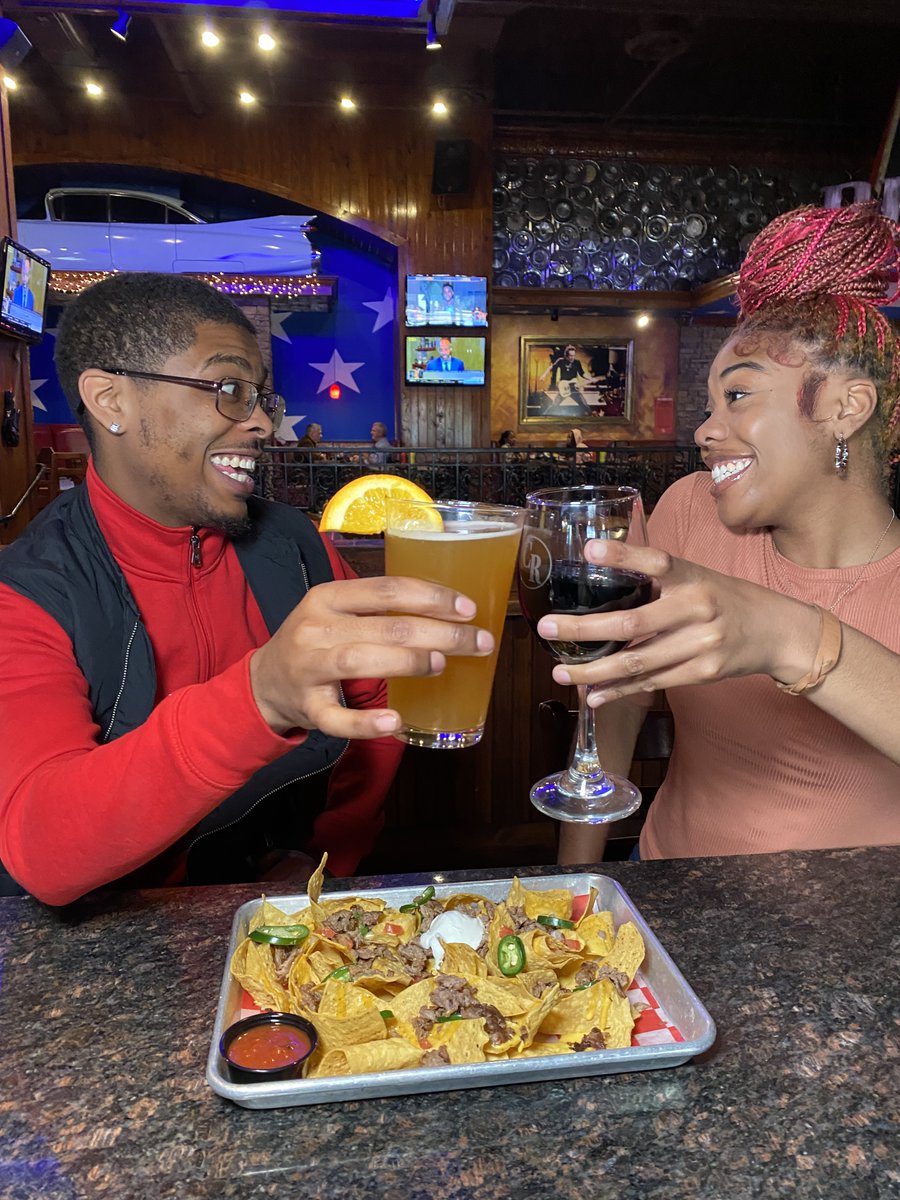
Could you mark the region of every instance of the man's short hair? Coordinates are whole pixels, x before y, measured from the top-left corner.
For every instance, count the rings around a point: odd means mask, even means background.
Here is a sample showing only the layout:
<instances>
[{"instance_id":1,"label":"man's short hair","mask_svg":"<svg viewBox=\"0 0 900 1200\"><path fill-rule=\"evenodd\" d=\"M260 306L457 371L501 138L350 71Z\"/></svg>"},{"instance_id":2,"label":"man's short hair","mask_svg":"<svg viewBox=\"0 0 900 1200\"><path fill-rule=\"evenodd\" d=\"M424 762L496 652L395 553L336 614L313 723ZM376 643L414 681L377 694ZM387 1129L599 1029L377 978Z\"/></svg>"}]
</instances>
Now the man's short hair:
<instances>
[{"instance_id":1,"label":"man's short hair","mask_svg":"<svg viewBox=\"0 0 900 1200\"><path fill-rule=\"evenodd\" d=\"M564 347L564 354L570 350L577 351L577 347L573 344L569 344Z\"/></svg>"},{"instance_id":2,"label":"man's short hair","mask_svg":"<svg viewBox=\"0 0 900 1200\"><path fill-rule=\"evenodd\" d=\"M116 367L152 371L159 370L171 356L184 352L195 342L199 325L206 322L234 325L256 336L255 328L231 300L201 281L183 275L151 272L123 272L104 279L85 290L65 307L58 327L54 356L58 378L72 411L78 415L90 441L93 433L87 414L79 411L81 405L78 383L81 373L90 368Z\"/></svg>"},{"instance_id":3,"label":"man's short hair","mask_svg":"<svg viewBox=\"0 0 900 1200\"><path fill-rule=\"evenodd\" d=\"M307 424L305 433L308 435L314 430L318 428L321 432L321 425L317 422L312 422Z\"/></svg>"},{"instance_id":4,"label":"man's short hair","mask_svg":"<svg viewBox=\"0 0 900 1200\"><path fill-rule=\"evenodd\" d=\"M387 433L387 428L385 424L381 422L377 421L373 422L372 431L376 437L386 437Z\"/></svg>"}]
</instances>

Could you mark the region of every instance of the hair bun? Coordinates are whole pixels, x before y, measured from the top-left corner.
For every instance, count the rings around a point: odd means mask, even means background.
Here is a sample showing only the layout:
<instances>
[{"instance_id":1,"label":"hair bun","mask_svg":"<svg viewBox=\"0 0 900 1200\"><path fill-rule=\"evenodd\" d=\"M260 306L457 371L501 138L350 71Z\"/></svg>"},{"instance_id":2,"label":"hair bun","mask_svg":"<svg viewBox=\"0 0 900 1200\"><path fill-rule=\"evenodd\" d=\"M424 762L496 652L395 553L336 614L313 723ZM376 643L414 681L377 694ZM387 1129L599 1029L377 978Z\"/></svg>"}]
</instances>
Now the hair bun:
<instances>
[{"instance_id":1,"label":"hair bun","mask_svg":"<svg viewBox=\"0 0 900 1200\"><path fill-rule=\"evenodd\" d=\"M776 218L758 234L750 246L743 262L736 291L742 317L749 315L768 303L796 302L829 296L875 305L891 303L900 293L900 226L883 215L876 200L840 208L801 207Z\"/></svg>"}]
</instances>

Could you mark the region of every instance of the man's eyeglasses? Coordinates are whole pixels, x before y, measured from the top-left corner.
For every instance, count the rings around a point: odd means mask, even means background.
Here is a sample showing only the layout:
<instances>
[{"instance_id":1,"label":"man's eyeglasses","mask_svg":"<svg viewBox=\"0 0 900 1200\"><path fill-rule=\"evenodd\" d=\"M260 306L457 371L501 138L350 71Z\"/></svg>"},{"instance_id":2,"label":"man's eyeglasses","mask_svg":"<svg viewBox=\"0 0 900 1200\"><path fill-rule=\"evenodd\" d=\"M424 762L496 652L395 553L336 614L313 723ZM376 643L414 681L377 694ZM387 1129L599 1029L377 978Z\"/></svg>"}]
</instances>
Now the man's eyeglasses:
<instances>
[{"instance_id":1,"label":"man's eyeglasses","mask_svg":"<svg viewBox=\"0 0 900 1200\"><path fill-rule=\"evenodd\" d=\"M274 430L278 430L285 412L285 401L283 396L271 390L259 387L251 381L235 378L226 378L214 381L187 377L180 377L145 371L103 367L108 374L172 383L215 393L215 405L220 414L234 422L242 422L248 419L258 404L272 422Z\"/></svg>"}]
</instances>

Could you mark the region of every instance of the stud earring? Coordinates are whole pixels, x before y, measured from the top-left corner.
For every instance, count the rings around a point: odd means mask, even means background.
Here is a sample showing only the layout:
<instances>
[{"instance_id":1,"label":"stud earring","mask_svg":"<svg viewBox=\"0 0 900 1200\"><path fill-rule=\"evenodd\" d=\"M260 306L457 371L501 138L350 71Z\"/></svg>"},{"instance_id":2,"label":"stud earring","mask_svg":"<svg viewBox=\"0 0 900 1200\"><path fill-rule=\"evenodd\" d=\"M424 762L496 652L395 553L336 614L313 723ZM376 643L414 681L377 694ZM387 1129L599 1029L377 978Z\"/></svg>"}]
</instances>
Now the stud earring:
<instances>
[{"instance_id":1,"label":"stud earring","mask_svg":"<svg viewBox=\"0 0 900 1200\"><path fill-rule=\"evenodd\" d=\"M109 428L109 431L114 434L118 434L120 431L120 425L117 423L112 423Z\"/></svg>"},{"instance_id":2,"label":"stud earring","mask_svg":"<svg viewBox=\"0 0 900 1200\"><path fill-rule=\"evenodd\" d=\"M841 433L835 447L834 464L835 470L839 476L845 474L847 468L849 457L849 450L847 441Z\"/></svg>"}]
</instances>

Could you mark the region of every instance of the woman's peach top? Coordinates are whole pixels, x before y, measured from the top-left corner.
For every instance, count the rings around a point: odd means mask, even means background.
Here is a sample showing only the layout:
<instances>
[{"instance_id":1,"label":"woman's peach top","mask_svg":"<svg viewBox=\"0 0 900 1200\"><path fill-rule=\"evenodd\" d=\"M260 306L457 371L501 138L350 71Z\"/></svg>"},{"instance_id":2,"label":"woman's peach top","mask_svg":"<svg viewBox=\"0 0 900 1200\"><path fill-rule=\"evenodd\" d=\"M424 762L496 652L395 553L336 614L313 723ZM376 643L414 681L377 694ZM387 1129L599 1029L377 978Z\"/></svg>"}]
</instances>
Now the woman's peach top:
<instances>
[{"instance_id":1,"label":"woman's peach top","mask_svg":"<svg viewBox=\"0 0 900 1200\"><path fill-rule=\"evenodd\" d=\"M805 698L783 694L768 676L757 675L671 690L666 696L675 716L675 745L667 775L650 810L641 836L640 851L643 858L706 856L900 843L900 767ZM728 530L719 520L709 489L710 477L706 472L684 477L668 489L649 520L651 544L687 560L829 607L859 572L859 567L821 570L798 566L778 555L768 530ZM865 568L855 588L835 607L838 618L900 654L900 554L900 549ZM900 706L898 702L898 738L900 742Z\"/></svg>"}]
</instances>

